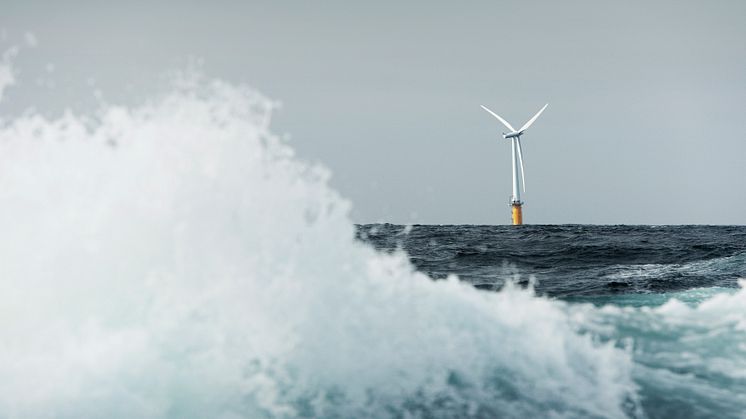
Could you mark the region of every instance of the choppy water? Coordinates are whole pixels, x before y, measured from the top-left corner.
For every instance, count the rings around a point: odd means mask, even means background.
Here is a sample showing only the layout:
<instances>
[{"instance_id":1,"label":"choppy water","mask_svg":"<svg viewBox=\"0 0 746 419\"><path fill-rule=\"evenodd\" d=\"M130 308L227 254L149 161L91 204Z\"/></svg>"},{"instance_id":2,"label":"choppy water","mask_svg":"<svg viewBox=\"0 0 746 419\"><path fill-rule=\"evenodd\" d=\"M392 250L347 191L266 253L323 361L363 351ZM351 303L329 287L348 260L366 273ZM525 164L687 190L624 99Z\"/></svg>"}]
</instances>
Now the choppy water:
<instances>
[{"instance_id":1,"label":"choppy water","mask_svg":"<svg viewBox=\"0 0 746 419\"><path fill-rule=\"evenodd\" d=\"M607 339L628 346L634 363L631 372L637 391L640 410L636 414L652 417L744 417L746 410L746 302L738 281L746 276L746 226L627 226L557 225L490 226L370 224L358 226L357 237L384 252L404 252L416 268L435 279L456 275L463 281L485 290L501 290L507 282L533 287L537 293L565 301L567 311L584 318L576 327L603 340Z\"/></svg>"},{"instance_id":2,"label":"choppy water","mask_svg":"<svg viewBox=\"0 0 746 419\"><path fill-rule=\"evenodd\" d=\"M706 287L737 287L737 278L746 278L746 226L626 226L560 225L488 226L462 225L422 225L406 226L387 224L359 225L358 236L383 251L404 250L416 268L434 278L444 278L451 273L481 289L499 289L507 279L525 283L532 277L536 280L535 287L538 293L558 297L599 297L602 301L623 302L628 294L661 294Z\"/></svg>"},{"instance_id":3,"label":"choppy water","mask_svg":"<svg viewBox=\"0 0 746 419\"><path fill-rule=\"evenodd\" d=\"M190 75L139 107L104 105L95 113L47 118L32 110L0 123L0 418L92 418L451 417L740 417L746 409L746 290L734 287L743 270L742 229L682 229L677 233L643 226L634 233L585 227L415 227L406 235L396 225L362 229L381 251L355 237L360 233L348 218L350 204L328 186L325 168L304 163L269 129L274 103L250 88ZM519 282L536 276L539 295L516 284L488 291L511 276ZM456 272L463 279L432 280ZM410 253L388 252L400 243Z\"/></svg>"}]
</instances>

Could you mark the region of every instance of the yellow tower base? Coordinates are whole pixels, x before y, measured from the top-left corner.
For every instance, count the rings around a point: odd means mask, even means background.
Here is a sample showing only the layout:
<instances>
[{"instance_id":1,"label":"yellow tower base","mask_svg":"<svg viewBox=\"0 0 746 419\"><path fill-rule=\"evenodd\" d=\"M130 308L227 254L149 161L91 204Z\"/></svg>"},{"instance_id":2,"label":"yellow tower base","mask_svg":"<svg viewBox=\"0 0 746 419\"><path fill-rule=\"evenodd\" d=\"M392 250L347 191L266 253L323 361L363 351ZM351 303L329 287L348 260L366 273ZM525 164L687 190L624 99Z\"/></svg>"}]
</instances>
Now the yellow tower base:
<instances>
[{"instance_id":1,"label":"yellow tower base","mask_svg":"<svg viewBox=\"0 0 746 419\"><path fill-rule=\"evenodd\" d=\"M515 202L511 204L512 210L512 224L515 225L522 225L522 210L521 203L519 202Z\"/></svg>"}]
</instances>

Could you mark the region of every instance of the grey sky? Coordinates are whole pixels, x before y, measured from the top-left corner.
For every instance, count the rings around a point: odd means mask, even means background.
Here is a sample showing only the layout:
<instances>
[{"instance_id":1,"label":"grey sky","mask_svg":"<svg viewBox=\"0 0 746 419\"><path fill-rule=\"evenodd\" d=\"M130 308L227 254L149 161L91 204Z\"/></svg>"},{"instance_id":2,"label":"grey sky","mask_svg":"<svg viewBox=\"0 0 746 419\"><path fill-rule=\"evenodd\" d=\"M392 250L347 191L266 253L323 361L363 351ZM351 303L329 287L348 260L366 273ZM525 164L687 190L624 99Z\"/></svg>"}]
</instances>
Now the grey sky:
<instances>
[{"instance_id":1,"label":"grey sky","mask_svg":"<svg viewBox=\"0 0 746 419\"><path fill-rule=\"evenodd\" d=\"M498 136L504 128L478 106L483 103L518 127L548 101L550 106L523 138L526 170L525 223L746 224L746 13L745 1L579 1L433 2L429 1L211 2L12 2L2 0L0 28L6 30L2 47L22 42L25 31L34 32L40 45L19 55L20 82L34 86L9 90L0 109L4 114L30 106L55 111L67 106L82 109L94 102L92 91L99 88L110 103L136 101L159 84L165 71L181 68L190 56L203 58L207 75L249 84L285 104L274 120L275 132L290 134L290 141L304 159L322 162L334 171L333 185L354 202L354 221L503 224L509 222L510 145Z\"/></svg>"}]
</instances>

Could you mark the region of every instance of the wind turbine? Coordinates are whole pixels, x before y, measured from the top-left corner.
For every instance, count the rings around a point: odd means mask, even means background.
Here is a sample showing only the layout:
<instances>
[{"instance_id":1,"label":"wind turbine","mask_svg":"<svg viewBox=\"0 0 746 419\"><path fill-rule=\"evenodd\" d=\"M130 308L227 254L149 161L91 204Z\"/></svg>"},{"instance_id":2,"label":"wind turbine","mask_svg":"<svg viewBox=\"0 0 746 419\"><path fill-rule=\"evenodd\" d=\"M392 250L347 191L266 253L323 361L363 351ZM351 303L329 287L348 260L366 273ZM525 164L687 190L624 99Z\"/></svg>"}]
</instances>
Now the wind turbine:
<instances>
[{"instance_id":1,"label":"wind turbine","mask_svg":"<svg viewBox=\"0 0 746 419\"><path fill-rule=\"evenodd\" d=\"M518 173L518 166L520 166L520 183L523 187L525 193L525 182L521 142L521 137L546 108L549 104L545 104L541 109L518 130L514 129L507 121L483 105L480 106L500 121L510 132L506 133L502 133L503 138L511 140L512 146L512 178L513 182L511 202L512 212L512 225L522 225L522 209L521 207L523 203L520 198L520 193Z\"/></svg>"}]
</instances>

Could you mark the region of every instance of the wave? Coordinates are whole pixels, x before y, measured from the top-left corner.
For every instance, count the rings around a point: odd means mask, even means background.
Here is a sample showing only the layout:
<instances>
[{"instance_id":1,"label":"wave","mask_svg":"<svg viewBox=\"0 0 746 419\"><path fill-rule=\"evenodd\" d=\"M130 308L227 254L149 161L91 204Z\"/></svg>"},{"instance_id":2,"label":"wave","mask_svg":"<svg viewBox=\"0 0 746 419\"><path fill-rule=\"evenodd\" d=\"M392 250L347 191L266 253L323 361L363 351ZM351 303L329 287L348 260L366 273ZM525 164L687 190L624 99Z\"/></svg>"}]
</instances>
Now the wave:
<instances>
[{"instance_id":1,"label":"wave","mask_svg":"<svg viewBox=\"0 0 746 419\"><path fill-rule=\"evenodd\" d=\"M696 289L665 295L666 302L656 307L622 307L615 305L606 305L600 308L589 305L573 305L573 310L578 310L579 329L588 331L601 338L628 342L632 350L634 360L633 377L640 387L643 411L651 417L740 417L746 409L746 286L746 280L741 280L739 289ZM662 296L648 295L635 295L627 298L659 300Z\"/></svg>"},{"instance_id":2,"label":"wave","mask_svg":"<svg viewBox=\"0 0 746 419\"><path fill-rule=\"evenodd\" d=\"M616 265L603 269L607 273L601 276L608 288L615 289L619 288L663 292L667 292L707 286L736 286L738 278L746 274L746 253L739 253L730 256L680 263L625 265Z\"/></svg>"},{"instance_id":3,"label":"wave","mask_svg":"<svg viewBox=\"0 0 746 419\"><path fill-rule=\"evenodd\" d=\"M746 252L734 255L704 260L673 264L655 264L625 265L618 265L611 268L618 271L605 276L608 279L616 280L658 278L670 275L695 275L702 276L714 274L718 272L726 271L730 272L741 268L746 265Z\"/></svg>"},{"instance_id":4,"label":"wave","mask_svg":"<svg viewBox=\"0 0 746 419\"><path fill-rule=\"evenodd\" d=\"M624 417L645 415L647 391L665 394L667 377L681 359L672 341L662 352L646 334L657 333L646 321L678 332L700 374L712 374L731 383L742 378L727 374L742 366L738 343L744 328L746 291L712 298L693 309L670 303L653 310L572 304L536 296L532 290L508 286L499 292L482 292L452 277L438 282L416 272L403 253L383 254L356 240L347 202L328 186L329 172L321 166L304 163L269 128L275 103L251 89L193 75L181 78L170 91L139 107L106 106L93 116L67 114L54 120L29 112L0 126L0 361L0 416L17 417L488 417ZM704 338L711 335L729 350L722 362L708 364ZM741 400L725 387L701 379L695 384L729 394L737 407Z\"/></svg>"}]
</instances>

